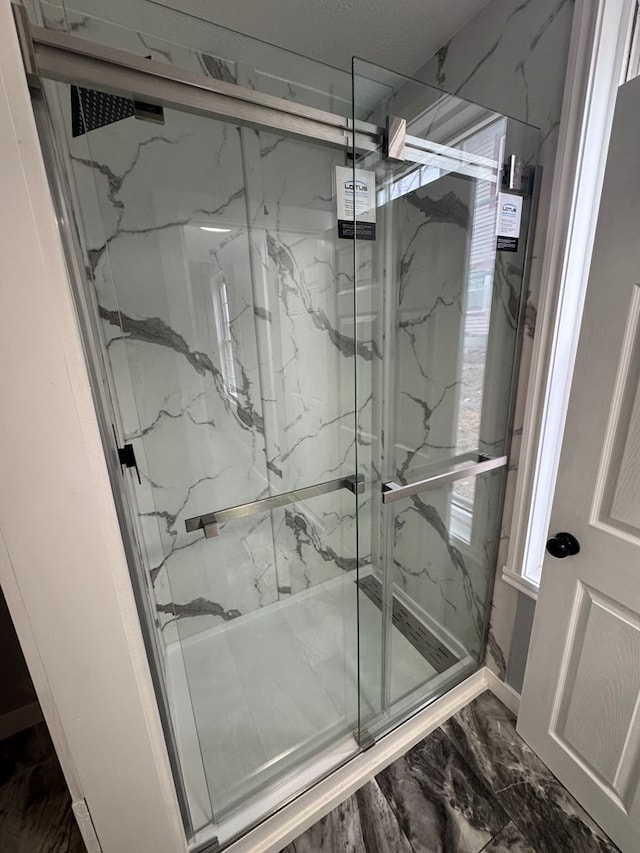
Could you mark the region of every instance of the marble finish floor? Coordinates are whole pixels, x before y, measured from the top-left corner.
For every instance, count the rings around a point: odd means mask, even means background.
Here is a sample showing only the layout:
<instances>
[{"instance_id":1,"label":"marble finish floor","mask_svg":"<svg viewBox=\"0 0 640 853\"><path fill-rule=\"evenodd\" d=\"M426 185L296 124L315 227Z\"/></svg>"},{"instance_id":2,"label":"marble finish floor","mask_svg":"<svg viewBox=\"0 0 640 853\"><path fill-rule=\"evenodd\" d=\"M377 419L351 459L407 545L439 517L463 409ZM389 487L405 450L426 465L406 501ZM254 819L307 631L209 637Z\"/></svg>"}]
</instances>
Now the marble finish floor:
<instances>
[{"instance_id":1,"label":"marble finish floor","mask_svg":"<svg viewBox=\"0 0 640 853\"><path fill-rule=\"evenodd\" d=\"M486 692L364 786L283 850L283 853L450 853L601 853L618 853L617 849L515 731L515 718L491 693Z\"/></svg>"},{"instance_id":2,"label":"marble finish floor","mask_svg":"<svg viewBox=\"0 0 640 853\"><path fill-rule=\"evenodd\" d=\"M0 742L0 853L86 853L71 807L70 796L46 727L43 723Z\"/></svg>"},{"instance_id":3,"label":"marble finish floor","mask_svg":"<svg viewBox=\"0 0 640 853\"><path fill-rule=\"evenodd\" d=\"M616 848L515 732L513 715L488 691L461 711L289 845L281 853L482 853L620 853ZM86 853L71 810L69 795L45 725L40 725L0 743L0 853Z\"/></svg>"}]
</instances>

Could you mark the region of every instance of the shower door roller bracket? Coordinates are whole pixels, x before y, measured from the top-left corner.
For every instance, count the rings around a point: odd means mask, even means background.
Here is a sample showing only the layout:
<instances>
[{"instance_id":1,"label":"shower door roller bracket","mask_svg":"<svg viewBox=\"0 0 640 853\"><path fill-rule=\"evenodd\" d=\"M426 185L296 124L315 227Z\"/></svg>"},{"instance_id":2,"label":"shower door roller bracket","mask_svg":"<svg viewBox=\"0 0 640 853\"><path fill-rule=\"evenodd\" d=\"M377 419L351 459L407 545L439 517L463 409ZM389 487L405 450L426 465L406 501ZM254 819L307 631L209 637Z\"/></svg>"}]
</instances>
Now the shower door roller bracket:
<instances>
[{"instance_id":1,"label":"shower door roller bracket","mask_svg":"<svg viewBox=\"0 0 640 853\"><path fill-rule=\"evenodd\" d=\"M510 155L507 159L503 166L502 178L503 186L508 190L525 195L533 195L534 183L536 172L536 166L525 166L521 157L514 155Z\"/></svg>"},{"instance_id":2,"label":"shower door roller bracket","mask_svg":"<svg viewBox=\"0 0 640 853\"><path fill-rule=\"evenodd\" d=\"M406 158L405 147L406 149L406 120L396 116L388 115L386 125L385 154L387 159L400 162L404 162Z\"/></svg>"},{"instance_id":3,"label":"shower door roller bracket","mask_svg":"<svg viewBox=\"0 0 640 853\"><path fill-rule=\"evenodd\" d=\"M503 182L507 189L518 192L522 190L523 182L523 168L522 159L516 155L510 155L503 167Z\"/></svg>"}]
</instances>

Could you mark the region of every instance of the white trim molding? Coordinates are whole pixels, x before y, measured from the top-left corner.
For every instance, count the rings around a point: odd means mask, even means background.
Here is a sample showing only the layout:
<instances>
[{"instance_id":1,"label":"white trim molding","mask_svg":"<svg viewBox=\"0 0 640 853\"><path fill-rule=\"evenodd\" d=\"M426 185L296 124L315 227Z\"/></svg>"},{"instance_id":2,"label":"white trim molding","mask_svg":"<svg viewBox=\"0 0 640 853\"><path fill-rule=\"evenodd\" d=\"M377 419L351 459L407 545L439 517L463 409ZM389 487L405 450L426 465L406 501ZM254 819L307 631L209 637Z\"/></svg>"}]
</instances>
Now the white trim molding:
<instances>
[{"instance_id":1,"label":"white trim molding","mask_svg":"<svg viewBox=\"0 0 640 853\"><path fill-rule=\"evenodd\" d=\"M509 549L502 578L533 597L541 573L581 319L617 89L624 80L635 5L633 0L580 0L575 7L547 235L542 267L542 286L529 387Z\"/></svg>"},{"instance_id":2,"label":"white trim molding","mask_svg":"<svg viewBox=\"0 0 640 853\"><path fill-rule=\"evenodd\" d=\"M517 717L519 713L520 705L520 694L509 685L487 668L485 674L487 688Z\"/></svg>"},{"instance_id":3,"label":"white trim molding","mask_svg":"<svg viewBox=\"0 0 640 853\"><path fill-rule=\"evenodd\" d=\"M513 587L533 600L538 600L539 583L533 581L511 569L503 565L502 572L502 580L509 585Z\"/></svg>"},{"instance_id":4,"label":"white trim molding","mask_svg":"<svg viewBox=\"0 0 640 853\"><path fill-rule=\"evenodd\" d=\"M0 232L4 240L0 260L0 364L0 583L74 803L84 801L96 833L91 836L88 819L79 825L88 850L96 849L96 834L104 853L186 853L187 846L116 513L58 227L50 192L9 0L0 0Z\"/></svg>"}]
</instances>

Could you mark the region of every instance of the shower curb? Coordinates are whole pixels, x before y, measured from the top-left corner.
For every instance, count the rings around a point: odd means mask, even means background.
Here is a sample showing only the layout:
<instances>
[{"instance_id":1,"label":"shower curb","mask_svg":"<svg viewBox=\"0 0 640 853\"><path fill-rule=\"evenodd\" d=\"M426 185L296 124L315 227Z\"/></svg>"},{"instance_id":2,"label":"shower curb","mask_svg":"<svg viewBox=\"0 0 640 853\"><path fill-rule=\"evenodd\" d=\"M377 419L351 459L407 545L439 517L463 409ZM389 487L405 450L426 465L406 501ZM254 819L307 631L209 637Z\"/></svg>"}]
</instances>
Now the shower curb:
<instances>
[{"instance_id":1,"label":"shower curb","mask_svg":"<svg viewBox=\"0 0 640 853\"><path fill-rule=\"evenodd\" d=\"M350 761L237 841L227 847L228 853L276 853L297 837L372 778L486 690L490 689L504 703L503 690L495 684L500 680L484 666L437 700L381 739L373 746ZM503 684L505 690L513 691Z\"/></svg>"}]
</instances>

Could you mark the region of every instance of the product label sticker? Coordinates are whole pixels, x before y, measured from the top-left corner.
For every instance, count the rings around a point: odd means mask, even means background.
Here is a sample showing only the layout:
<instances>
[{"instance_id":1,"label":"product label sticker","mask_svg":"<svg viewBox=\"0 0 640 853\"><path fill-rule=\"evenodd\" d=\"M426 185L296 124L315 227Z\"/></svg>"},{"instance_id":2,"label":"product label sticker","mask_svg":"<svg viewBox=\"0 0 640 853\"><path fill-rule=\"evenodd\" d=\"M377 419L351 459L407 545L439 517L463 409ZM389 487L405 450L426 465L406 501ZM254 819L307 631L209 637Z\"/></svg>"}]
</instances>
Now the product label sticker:
<instances>
[{"instance_id":1,"label":"product label sticker","mask_svg":"<svg viewBox=\"0 0 640 853\"><path fill-rule=\"evenodd\" d=\"M356 239L369 240L375 240L376 234L376 196L375 175L373 171L354 169L348 167L336 166L336 182L338 237L344 239L354 239L354 216L356 229Z\"/></svg>"},{"instance_id":2,"label":"product label sticker","mask_svg":"<svg viewBox=\"0 0 640 853\"><path fill-rule=\"evenodd\" d=\"M497 245L496 247L498 251L517 252L518 250L518 238L498 236L497 239Z\"/></svg>"},{"instance_id":3,"label":"product label sticker","mask_svg":"<svg viewBox=\"0 0 640 853\"><path fill-rule=\"evenodd\" d=\"M497 251L517 252L518 248L522 210L523 197L513 194L499 192L498 197L497 238Z\"/></svg>"}]
</instances>

